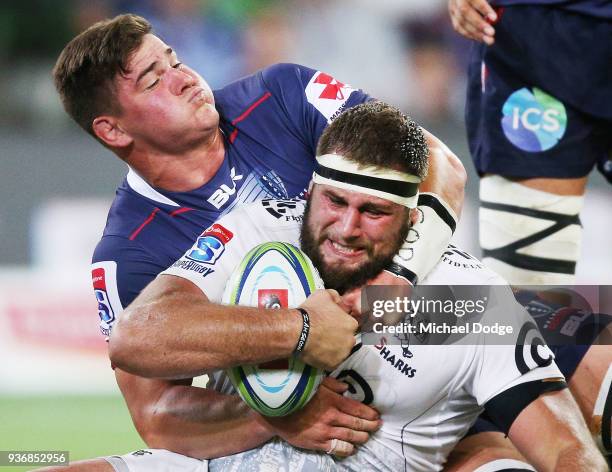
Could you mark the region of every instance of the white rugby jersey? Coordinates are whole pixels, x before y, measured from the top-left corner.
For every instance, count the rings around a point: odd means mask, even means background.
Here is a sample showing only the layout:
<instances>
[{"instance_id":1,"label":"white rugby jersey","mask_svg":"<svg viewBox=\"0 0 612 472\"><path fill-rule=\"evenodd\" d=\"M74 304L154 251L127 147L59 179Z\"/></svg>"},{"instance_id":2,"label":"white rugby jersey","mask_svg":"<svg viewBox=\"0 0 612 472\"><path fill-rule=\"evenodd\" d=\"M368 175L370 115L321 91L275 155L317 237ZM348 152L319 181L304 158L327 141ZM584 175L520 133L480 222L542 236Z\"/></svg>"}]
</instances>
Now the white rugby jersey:
<instances>
[{"instance_id":1,"label":"white rugby jersey","mask_svg":"<svg viewBox=\"0 0 612 472\"><path fill-rule=\"evenodd\" d=\"M469 345L415 345L406 350L388 335L380 337L375 345L362 345L330 375L352 384L350 396L366 403L380 411L383 425L354 456L336 461L339 469L360 471L364 470L423 471L440 470L449 452L481 413L486 402L498 394L520 383L547 378L563 378L555 363L540 368L531 357L529 345L519 350L513 344L497 345L491 335L473 334ZM299 246L299 233L305 202L293 200L264 200L243 207L225 216L205 231L185 255L163 273L188 279L201 288L211 301L219 302L231 273L250 249L263 242L282 241ZM423 281L421 285L506 285L503 280L470 255L453 246L449 247L431 273ZM491 301L489 306L518 307L509 288L494 292L500 300ZM212 376L209 386L225 393L233 393L233 388L223 372ZM553 355L548 348L539 346L539 354L545 358ZM514 316L529 318L521 306Z\"/></svg>"}]
</instances>

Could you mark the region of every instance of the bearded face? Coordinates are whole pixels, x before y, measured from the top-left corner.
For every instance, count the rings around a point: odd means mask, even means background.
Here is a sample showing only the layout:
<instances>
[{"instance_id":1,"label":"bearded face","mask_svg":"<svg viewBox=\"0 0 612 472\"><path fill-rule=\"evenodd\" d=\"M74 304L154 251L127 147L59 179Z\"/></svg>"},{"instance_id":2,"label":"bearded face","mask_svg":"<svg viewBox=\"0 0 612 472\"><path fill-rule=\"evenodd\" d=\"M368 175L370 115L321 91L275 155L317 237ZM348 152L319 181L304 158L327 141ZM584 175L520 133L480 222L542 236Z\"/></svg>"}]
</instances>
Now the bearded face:
<instances>
[{"instance_id":1,"label":"bearded face","mask_svg":"<svg viewBox=\"0 0 612 472\"><path fill-rule=\"evenodd\" d=\"M391 261L393 257L399 250L409 231L408 209L392 202L368 195L324 185L315 185L306 207L300 238L302 249L318 269L326 287L335 289L341 294L349 290L363 285L382 271Z\"/></svg>"}]
</instances>

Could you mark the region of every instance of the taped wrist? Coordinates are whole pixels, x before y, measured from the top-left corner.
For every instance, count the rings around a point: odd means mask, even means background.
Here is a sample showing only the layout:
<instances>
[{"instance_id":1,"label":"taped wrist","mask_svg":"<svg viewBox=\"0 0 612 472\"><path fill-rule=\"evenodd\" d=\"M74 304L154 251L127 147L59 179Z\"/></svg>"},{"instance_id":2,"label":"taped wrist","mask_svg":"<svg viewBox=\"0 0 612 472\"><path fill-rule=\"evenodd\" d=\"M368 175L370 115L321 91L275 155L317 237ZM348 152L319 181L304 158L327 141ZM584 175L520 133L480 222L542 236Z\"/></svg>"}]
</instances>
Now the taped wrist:
<instances>
[{"instance_id":1,"label":"taped wrist","mask_svg":"<svg viewBox=\"0 0 612 472\"><path fill-rule=\"evenodd\" d=\"M398 253L394 257L392 263L385 269L390 273L405 280L413 285L415 285L426 276L437 263L448 244L455 230L457 222L457 217L454 212L440 196L434 193L424 192L419 195L418 202L419 219L411 228L405 241Z\"/></svg>"}]
</instances>

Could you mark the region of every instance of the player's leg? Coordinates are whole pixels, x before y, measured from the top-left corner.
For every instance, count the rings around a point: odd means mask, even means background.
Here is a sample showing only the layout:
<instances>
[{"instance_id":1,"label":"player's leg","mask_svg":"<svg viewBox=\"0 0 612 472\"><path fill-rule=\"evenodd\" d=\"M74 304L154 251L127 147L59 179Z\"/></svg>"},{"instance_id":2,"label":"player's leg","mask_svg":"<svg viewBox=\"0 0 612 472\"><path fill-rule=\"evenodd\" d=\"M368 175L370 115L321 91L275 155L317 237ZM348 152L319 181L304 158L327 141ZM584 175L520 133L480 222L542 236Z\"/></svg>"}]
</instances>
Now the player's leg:
<instances>
[{"instance_id":1,"label":"player's leg","mask_svg":"<svg viewBox=\"0 0 612 472\"><path fill-rule=\"evenodd\" d=\"M480 242L483 252L483 262L503 276L512 284L524 284L545 285L562 284L569 285L574 282L575 266L580 253L581 228L579 216L583 206L586 177L567 179L545 178L509 179L496 175L488 175L481 178L480 193L481 206L479 214L480 226Z\"/></svg>"},{"instance_id":2,"label":"player's leg","mask_svg":"<svg viewBox=\"0 0 612 472\"><path fill-rule=\"evenodd\" d=\"M598 48L585 49L572 41L573 33L600 25L598 21L547 7L506 7L496 27L495 47L477 46L473 48L469 69L466 123L471 154L478 172L482 176L481 189L480 233L485 262L514 284L572 284L576 260L579 254L581 230L579 218L587 176L609 148L609 131L605 131L607 107L593 107L591 95L599 92L589 80L595 80L608 51ZM575 86L575 77L586 78L579 87ZM601 35L606 38L609 33L601 22ZM543 27L550 33L544 36L538 33ZM546 60L555 54L555 61Z\"/></svg>"}]
</instances>

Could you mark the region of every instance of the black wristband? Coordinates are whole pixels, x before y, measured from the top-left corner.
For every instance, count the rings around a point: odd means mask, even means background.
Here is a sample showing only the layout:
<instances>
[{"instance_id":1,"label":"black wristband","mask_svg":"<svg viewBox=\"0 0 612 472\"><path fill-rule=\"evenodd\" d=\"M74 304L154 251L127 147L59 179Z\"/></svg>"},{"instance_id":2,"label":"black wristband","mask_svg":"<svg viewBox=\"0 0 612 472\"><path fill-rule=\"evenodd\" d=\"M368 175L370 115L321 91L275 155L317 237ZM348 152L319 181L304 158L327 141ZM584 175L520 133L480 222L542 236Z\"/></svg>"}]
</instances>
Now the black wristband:
<instances>
[{"instance_id":1,"label":"black wristband","mask_svg":"<svg viewBox=\"0 0 612 472\"><path fill-rule=\"evenodd\" d=\"M401 277L414 286L416 286L418 281L417 275L412 271L392 261L385 269L387 271L393 274L398 277Z\"/></svg>"},{"instance_id":2,"label":"black wristband","mask_svg":"<svg viewBox=\"0 0 612 472\"><path fill-rule=\"evenodd\" d=\"M306 342L308 338L310 327L310 322L308 312L304 308L298 307L297 310L301 313L303 320L303 324L301 332L296 346L293 353L300 353L304 349Z\"/></svg>"}]
</instances>

